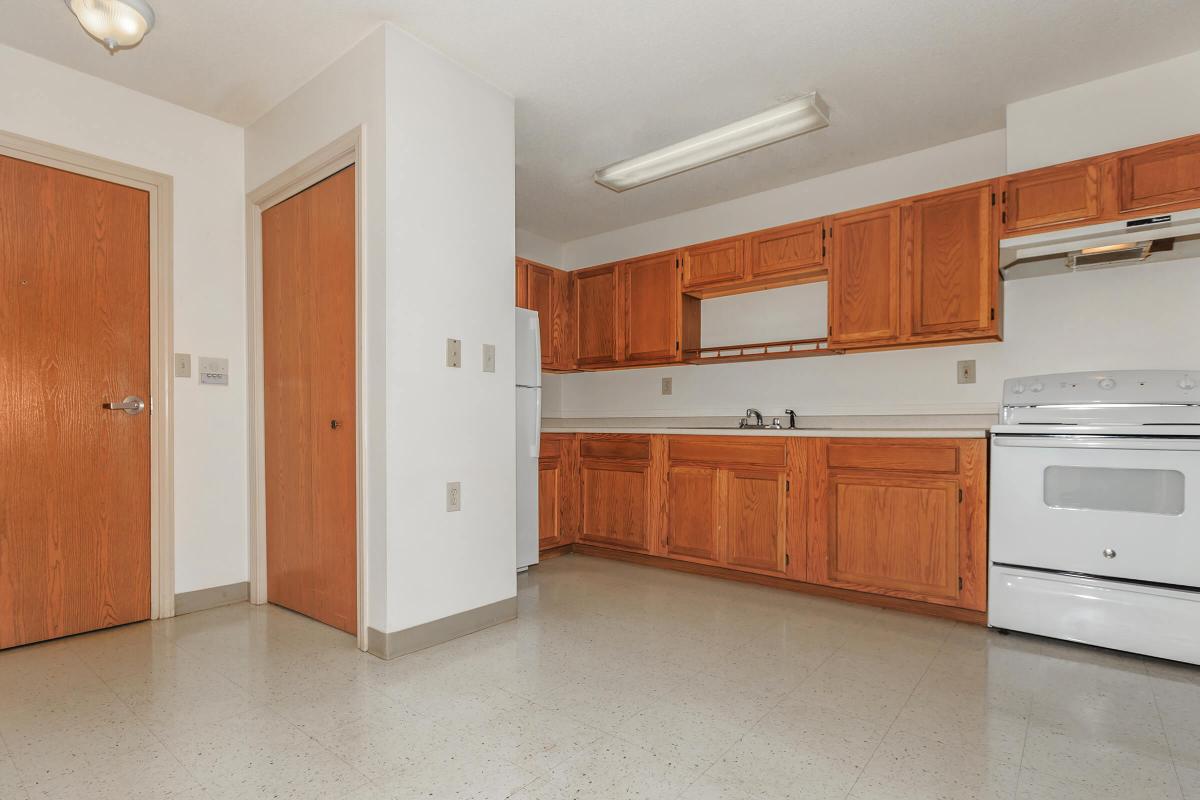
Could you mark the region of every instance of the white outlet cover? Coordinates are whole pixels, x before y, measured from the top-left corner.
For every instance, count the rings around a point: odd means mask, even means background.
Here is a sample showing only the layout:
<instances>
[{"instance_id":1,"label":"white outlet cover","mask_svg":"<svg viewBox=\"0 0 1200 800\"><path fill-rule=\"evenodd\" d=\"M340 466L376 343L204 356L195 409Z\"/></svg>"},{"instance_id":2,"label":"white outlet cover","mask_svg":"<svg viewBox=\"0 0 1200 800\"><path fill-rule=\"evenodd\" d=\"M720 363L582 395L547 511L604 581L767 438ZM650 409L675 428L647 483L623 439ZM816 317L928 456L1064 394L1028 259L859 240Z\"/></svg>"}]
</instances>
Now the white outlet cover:
<instances>
[{"instance_id":1,"label":"white outlet cover","mask_svg":"<svg viewBox=\"0 0 1200 800\"><path fill-rule=\"evenodd\" d=\"M456 368L461 367L461 340L450 338L447 341L446 363L447 367Z\"/></svg>"},{"instance_id":2,"label":"white outlet cover","mask_svg":"<svg viewBox=\"0 0 1200 800\"><path fill-rule=\"evenodd\" d=\"M496 355L495 344L482 344L482 372L496 373Z\"/></svg>"},{"instance_id":3,"label":"white outlet cover","mask_svg":"<svg viewBox=\"0 0 1200 800\"><path fill-rule=\"evenodd\" d=\"M176 353L174 356L174 377L179 378L190 378L192 373L192 360L190 354L182 353Z\"/></svg>"},{"instance_id":4,"label":"white outlet cover","mask_svg":"<svg viewBox=\"0 0 1200 800\"><path fill-rule=\"evenodd\" d=\"M673 393L673 379L669 377L665 377L661 379L661 394L665 396L672 395Z\"/></svg>"},{"instance_id":5,"label":"white outlet cover","mask_svg":"<svg viewBox=\"0 0 1200 800\"><path fill-rule=\"evenodd\" d=\"M974 384L976 381L976 364L975 360L962 360L957 362L957 367L956 372L958 384Z\"/></svg>"},{"instance_id":6,"label":"white outlet cover","mask_svg":"<svg viewBox=\"0 0 1200 800\"><path fill-rule=\"evenodd\" d=\"M461 482L448 482L446 486L446 510L449 512L461 511Z\"/></svg>"}]
</instances>

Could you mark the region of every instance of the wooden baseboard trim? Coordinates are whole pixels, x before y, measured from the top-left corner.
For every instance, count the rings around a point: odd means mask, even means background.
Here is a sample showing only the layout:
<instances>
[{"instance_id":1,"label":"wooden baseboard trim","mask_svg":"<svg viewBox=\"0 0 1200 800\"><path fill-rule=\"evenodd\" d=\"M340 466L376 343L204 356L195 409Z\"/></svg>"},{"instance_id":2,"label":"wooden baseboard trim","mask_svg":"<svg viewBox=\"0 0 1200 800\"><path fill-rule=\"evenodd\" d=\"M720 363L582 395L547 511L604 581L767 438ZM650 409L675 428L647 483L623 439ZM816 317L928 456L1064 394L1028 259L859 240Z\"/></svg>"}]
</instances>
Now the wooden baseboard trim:
<instances>
[{"instance_id":1,"label":"wooden baseboard trim","mask_svg":"<svg viewBox=\"0 0 1200 800\"><path fill-rule=\"evenodd\" d=\"M726 568L619 550L587 544L577 543L569 546L571 552L707 576L733 580L872 606L942 618L978 625L986 625L986 612L939 605L883 595L855 591L755 573L744 572Z\"/></svg>"},{"instance_id":2,"label":"wooden baseboard trim","mask_svg":"<svg viewBox=\"0 0 1200 800\"><path fill-rule=\"evenodd\" d=\"M249 597L249 585L247 581L227 585L207 588L181 593L174 595L174 615L181 615L248 601Z\"/></svg>"},{"instance_id":3,"label":"wooden baseboard trim","mask_svg":"<svg viewBox=\"0 0 1200 800\"><path fill-rule=\"evenodd\" d=\"M539 561L545 561L572 552L573 543L565 544L544 549L539 552Z\"/></svg>"},{"instance_id":4,"label":"wooden baseboard trim","mask_svg":"<svg viewBox=\"0 0 1200 800\"><path fill-rule=\"evenodd\" d=\"M518 605L516 596L403 630L386 633L373 628L368 628L368 652L382 659L391 659L446 642L516 618Z\"/></svg>"}]
</instances>

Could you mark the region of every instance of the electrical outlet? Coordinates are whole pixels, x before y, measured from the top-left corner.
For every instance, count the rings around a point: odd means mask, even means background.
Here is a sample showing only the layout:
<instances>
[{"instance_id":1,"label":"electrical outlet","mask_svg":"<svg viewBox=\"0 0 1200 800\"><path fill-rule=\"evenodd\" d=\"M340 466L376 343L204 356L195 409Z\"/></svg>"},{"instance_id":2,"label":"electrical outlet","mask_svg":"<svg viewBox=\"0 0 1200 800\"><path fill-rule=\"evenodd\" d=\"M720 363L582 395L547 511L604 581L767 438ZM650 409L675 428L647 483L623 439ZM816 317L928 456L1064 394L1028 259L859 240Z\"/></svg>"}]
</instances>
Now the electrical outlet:
<instances>
[{"instance_id":1,"label":"electrical outlet","mask_svg":"<svg viewBox=\"0 0 1200 800\"><path fill-rule=\"evenodd\" d=\"M174 354L174 376L177 378L190 378L192 373L191 358L191 354L181 353Z\"/></svg>"},{"instance_id":2,"label":"electrical outlet","mask_svg":"<svg viewBox=\"0 0 1200 800\"><path fill-rule=\"evenodd\" d=\"M665 396L673 394L673 379L669 377L665 377L661 379L661 394Z\"/></svg>"},{"instance_id":3,"label":"electrical outlet","mask_svg":"<svg viewBox=\"0 0 1200 800\"><path fill-rule=\"evenodd\" d=\"M975 360L962 360L957 362L957 384L974 384L976 381L976 364Z\"/></svg>"},{"instance_id":4,"label":"electrical outlet","mask_svg":"<svg viewBox=\"0 0 1200 800\"><path fill-rule=\"evenodd\" d=\"M447 512L456 512L461 510L461 482L448 482L446 486L446 507Z\"/></svg>"},{"instance_id":5,"label":"electrical outlet","mask_svg":"<svg viewBox=\"0 0 1200 800\"><path fill-rule=\"evenodd\" d=\"M461 367L461 340L455 339L447 339L446 363L447 367L456 368Z\"/></svg>"},{"instance_id":6,"label":"electrical outlet","mask_svg":"<svg viewBox=\"0 0 1200 800\"><path fill-rule=\"evenodd\" d=\"M496 359L495 344L484 344L482 347L482 372L495 373L496 369Z\"/></svg>"}]
</instances>

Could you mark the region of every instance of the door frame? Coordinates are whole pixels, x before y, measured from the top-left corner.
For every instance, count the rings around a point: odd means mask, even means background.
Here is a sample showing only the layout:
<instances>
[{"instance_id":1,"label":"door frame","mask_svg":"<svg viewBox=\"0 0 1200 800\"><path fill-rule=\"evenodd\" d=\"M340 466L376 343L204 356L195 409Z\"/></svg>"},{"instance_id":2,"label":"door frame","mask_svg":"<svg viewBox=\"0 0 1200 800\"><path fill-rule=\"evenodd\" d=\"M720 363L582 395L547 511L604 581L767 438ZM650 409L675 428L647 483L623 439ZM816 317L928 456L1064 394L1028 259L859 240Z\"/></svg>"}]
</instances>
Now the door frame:
<instances>
[{"instance_id":1,"label":"door frame","mask_svg":"<svg viewBox=\"0 0 1200 800\"><path fill-rule=\"evenodd\" d=\"M364 303L362 278L364 207L362 160L363 149L362 130L359 126L249 192L246 197L247 230L248 360L251 379L249 383L249 497L249 564L250 602L261 605L268 601L265 454L262 217L264 211L351 165L357 165L355 187L355 338L356 476L356 531L357 645L359 650L367 650L366 591L366 553L363 524L364 515L363 468L365 414L362 363L363 341L362 311Z\"/></svg>"},{"instance_id":2,"label":"door frame","mask_svg":"<svg viewBox=\"0 0 1200 800\"><path fill-rule=\"evenodd\" d=\"M173 178L168 175L0 130L0 155L145 191L149 196L149 292L150 328L147 332L149 341L151 394L149 404L151 417L150 464L150 619L174 617L175 611L174 459L173 312Z\"/></svg>"}]
</instances>

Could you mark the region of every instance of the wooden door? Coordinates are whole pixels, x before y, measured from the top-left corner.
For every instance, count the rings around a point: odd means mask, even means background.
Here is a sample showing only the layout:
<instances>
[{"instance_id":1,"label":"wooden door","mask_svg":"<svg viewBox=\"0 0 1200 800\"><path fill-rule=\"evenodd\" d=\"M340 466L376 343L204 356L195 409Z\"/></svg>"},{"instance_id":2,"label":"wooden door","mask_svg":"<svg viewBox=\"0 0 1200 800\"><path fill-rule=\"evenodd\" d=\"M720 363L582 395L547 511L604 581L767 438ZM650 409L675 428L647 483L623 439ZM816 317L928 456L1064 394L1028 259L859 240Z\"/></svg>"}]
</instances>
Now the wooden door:
<instances>
[{"instance_id":1,"label":"wooden door","mask_svg":"<svg viewBox=\"0 0 1200 800\"><path fill-rule=\"evenodd\" d=\"M538 491L539 549L557 546L562 543L562 509L565 486L561 456L544 456L539 459Z\"/></svg>"},{"instance_id":2,"label":"wooden door","mask_svg":"<svg viewBox=\"0 0 1200 800\"><path fill-rule=\"evenodd\" d=\"M786 556L786 475L783 471L736 468L725 471L726 492L724 537L725 541L725 561L729 566L776 572L784 572Z\"/></svg>"},{"instance_id":3,"label":"wooden door","mask_svg":"<svg viewBox=\"0 0 1200 800\"><path fill-rule=\"evenodd\" d=\"M581 465L581 540L594 543L640 551L648 551L649 469L649 464L640 462L598 461L584 460Z\"/></svg>"},{"instance_id":4,"label":"wooden door","mask_svg":"<svg viewBox=\"0 0 1200 800\"><path fill-rule=\"evenodd\" d=\"M720 557L719 536L720 528L719 469L706 466L670 466L667 472L667 523L665 549L669 556L684 556L716 561Z\"/></svg>"},{"instance_id":5,"label":"wooden door","mask_svg":"<svg viewBox=\"0 0 1200 800\"><path fill-rule=\"evenodd\" d=\"M687 248L682 254L683 272L682 284L684 289L697 288L738 281L744 277L744 240L740 237L706 243Z\"/></svg>"},{"instance_id":6,"label":"wooden door","mask_svg":"<svg viewBox=\"0 0 1200 800\"><path fill-rule=\"evenodd\" d=\"M1165 211L1180 208L1190 208L1200 205L1200 135L1135 150L1118 156L1118 211L1123 214L1135 214L1160 210Z\"/></svg>"},{"instance_id":7,"label":"wooden door","mask_svg":"<svg viewBox=\"0 0 1200 800\"><path fill-rule=\"evenodd\" d=\"M834 217L831 228L833 262L830 270L829 299L830 346L846 346L884 344L895 340L899 336L900 249L900 206L893 205L873 210Z\"/></svg>"},{"instance_id":8,"label":"wooden door","mask_svg":"<svg viewBox=\"0 0 1200 800\"><path fill-rule=\"evenodd\" d=\"M1037 170L1001 178L1002 227L1005 234L1016 234L1098 220L1101 212L1099 175L1100 166L1098 161L1085 161Z\"/></svg>"},{"instance_id":9,"label":"wooden door","mask_svg":"<svg viewBox=\"0 0 1200 800\"><path fill-rule=\"evenodd\" d=\"M957 598L959 590L959 558L958 481L848 473L831 473L829 477L827 548L827 581L862 590L944 600Z\"/></svg>"},{"instance_id":10,"label":"wooden door","mask_svg":"<svg viewBox=\"0 0 1200 800\"><path fill-rule=\"evenodd\" d=\"M619 309L618 303L617 265L611 264L573 272L574 288L574 313L576 337L575 359L578 366L609 364L617 362L618 347Z\"/></svg>"},{"instance_id":11,"label":"wooden door","mask_svg":"<svg viewBox=\"0 0 1200 800\"><path fill-rule=\"evenodd\" d=\"M554 297L554 277L551 269L535 264L528 264L526 281L527 285L527 304L523 307L538 312L540 339L542 344L541 361L543 367L551 367L555 364L554 331L555 308Z\"/></svg>"},{"instance_id":12,"label":"wooden door","mask_svg":"<svg viewBox=\"0 0 1200 800\"><path fill-rule=\"evenodd\" d=\"M917 200L904 209L904 228L907 298L912 307L909 321L913 335L982 330L988 327L992 313L991 289L993 281L991 219L991 185L981 184L969 188L944 192Z\"/></svg>"},{"instance_id":13,"label":"wooden door","mask_svg":"<svg viewBox=\"0 0 1200 800\"><path fill-rule=\"evenodd\" d=\"M101 408L101 404L134 395L150 403L149 198L146 192L0 155L0 453L0 649L150 618L150 412L133 415Z\"/></svg>"},{"instance_id":14,"label":"wooden door","mask_svg":"<svg viewBox=\"0 0 1200 800\"><path fill-rule=\"evenodd\" d=\"M784 277L812 272L818 273L824 270L825 257L824 227L823 220L814 220L760 231L749 236L750 262L748 271L752 279Z\"/></svg>"},{"instance_id":15,"label":"wooden door","mask_svg":"<svg viewBox=\"0 0 1200 800\"><path fill-rule=\"evenodd\" d=\"M357 631L355 323L355 169L351 166L263 212L262 218L264 385L268 600L353 634Z\"/></svg>"},{"instance_id":16,"label":"wooden door","mask_svg":"<svg viewBox=\"0 0 1200 800\"><path fill-rule=\"evenodd\" d=\"M624 343L624 359L631 361L669 361L678 358L681 334L679 322L681 298L678 280L678 259L674 252L626 262L622 267L625 330Z\"/></svg>"}]
</instances>

